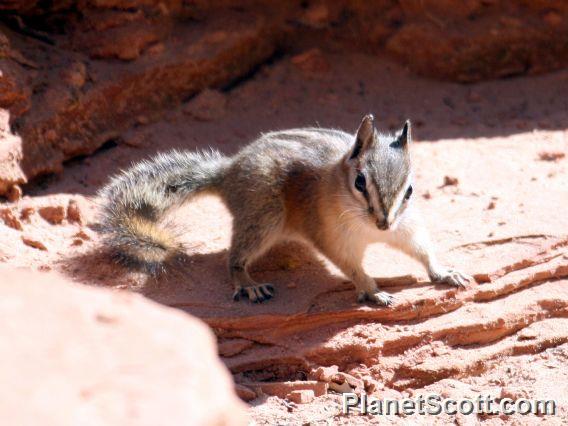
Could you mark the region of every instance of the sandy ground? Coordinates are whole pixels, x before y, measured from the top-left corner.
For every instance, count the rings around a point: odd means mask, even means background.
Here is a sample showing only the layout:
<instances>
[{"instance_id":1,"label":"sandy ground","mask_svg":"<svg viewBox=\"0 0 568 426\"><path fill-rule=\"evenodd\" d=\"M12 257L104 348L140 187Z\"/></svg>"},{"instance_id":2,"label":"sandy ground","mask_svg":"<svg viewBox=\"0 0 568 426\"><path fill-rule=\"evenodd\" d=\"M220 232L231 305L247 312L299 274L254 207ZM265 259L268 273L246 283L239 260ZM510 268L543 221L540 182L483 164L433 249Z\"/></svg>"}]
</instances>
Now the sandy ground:
<instances>
[{"instance_id":1,"label":"sandy ground","mask_svg":"<svg viewBox=\"0 0 568 426\"><path fill-rule=\"evenodd\" d=\"M259 382L306 381L319 366L337 366L339 372L365 381L367 390L379 395L415 395L429 391L451 396L489 392L499 396L510 395L557 399L560 408L556 417L461 416L436 418L441 423L481 421L489 424L539 422L544 419L554 424L568 421L568 327L568 252L568 167L568 70L538 77L515 78L466 86L417 78L391 62L358 54L344 55L314 51L302 56L278 58L226 92L201 95L152 123L142 118L140 124L89 157L69 161L62 176L45 178L30 185L21 201L0 205L0 260L12 265L61 271L77 282L140 292L150 298L196 315L210 324L218 336L222 359L234 374L235 381L255 391ZM413 120L415 141L412 150L416 179L415 202L420 206L442 260L475 276L478 281L462 292L431 284L419 264L380 245L370 247L364 260L367 271L397 296L397 306L386 309L356 304L353 287L324 259L293 246L274 250L254 268L257 278L275 283L277 298L261 306L233 302L225 263L232 218L216 198L200 198L175 214L188 249L187 263L167 277L154 280L111 264L97 242L95 192L115 173L139 159L170 148L190 149L213 146L230 155L262 131L311 125L355 130L363 114L374 112L379 129L397 129L407 117ZM257 391L251 402L250 416L259 424L324 422L331 421L345 424L378 422L369 416L338 416L340 396L332 392L304 405L290 406L283 399ZM408 419L393 415L388 421L400 424ZM411 420L428 424L432 419L416 417ZM448 186L446 176L457 180Z\"/></svg>"}]
</instances>

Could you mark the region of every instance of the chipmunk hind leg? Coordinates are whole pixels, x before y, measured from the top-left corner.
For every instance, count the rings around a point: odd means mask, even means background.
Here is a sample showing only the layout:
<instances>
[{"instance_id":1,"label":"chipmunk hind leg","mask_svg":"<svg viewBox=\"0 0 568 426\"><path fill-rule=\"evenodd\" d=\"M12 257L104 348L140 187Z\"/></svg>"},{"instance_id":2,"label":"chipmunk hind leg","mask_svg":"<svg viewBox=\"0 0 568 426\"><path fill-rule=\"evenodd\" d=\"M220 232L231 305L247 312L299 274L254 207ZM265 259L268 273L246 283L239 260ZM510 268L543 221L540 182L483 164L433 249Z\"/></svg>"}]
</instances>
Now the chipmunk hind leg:
<instances>
[{"instance_id":1,"label":"chipmunk hind leg","mask_svg":"<svg viewBox=\"0 0 568 426\"><path fill-rule=\"evenodd\" d=\"M234 214L233 233L229 257L229 269L234 288L233 298L236 302L243 296L255 303L261 303L274 297L274 288L272 284L266 283L260 284L253 280L248 273L248 269L251 263L263 254L280 239L284 221L284 211L282 206L279 202L275 202L270 205L266 205L261 209L249 212L241 210Z\"/></svg>"}]
</instances>

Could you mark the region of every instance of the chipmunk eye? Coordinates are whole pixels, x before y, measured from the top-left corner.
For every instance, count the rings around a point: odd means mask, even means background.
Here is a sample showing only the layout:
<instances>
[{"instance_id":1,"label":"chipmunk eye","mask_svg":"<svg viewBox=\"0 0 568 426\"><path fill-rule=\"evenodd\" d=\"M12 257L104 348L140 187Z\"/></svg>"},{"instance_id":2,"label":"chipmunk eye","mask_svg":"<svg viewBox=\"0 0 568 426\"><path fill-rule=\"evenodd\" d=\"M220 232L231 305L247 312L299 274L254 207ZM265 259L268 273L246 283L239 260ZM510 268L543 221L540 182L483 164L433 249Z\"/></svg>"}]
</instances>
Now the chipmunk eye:
<instances>
[{"instance_id":1,"label":"chipmunk eye","mask_svg":"<svg viewBox=\"0 0 568 426\"><path fill-rule=\"evenodd\" d=\"M366 180L364 175L360 172L358 172L358 173L355 180L355 188L360 192L364 192L366 189Z\"/></svg>"},{"instance_id":2,"label":"chipmunk eye","mask_svg":"<svg viewBox=\"0 0 568 426\"><path fill-rule=\"evenodd\" d=\"M413 190L412 186L409 186L405 194L404 199L407 200L411 197Z\"/></svg>"}]
</instances>

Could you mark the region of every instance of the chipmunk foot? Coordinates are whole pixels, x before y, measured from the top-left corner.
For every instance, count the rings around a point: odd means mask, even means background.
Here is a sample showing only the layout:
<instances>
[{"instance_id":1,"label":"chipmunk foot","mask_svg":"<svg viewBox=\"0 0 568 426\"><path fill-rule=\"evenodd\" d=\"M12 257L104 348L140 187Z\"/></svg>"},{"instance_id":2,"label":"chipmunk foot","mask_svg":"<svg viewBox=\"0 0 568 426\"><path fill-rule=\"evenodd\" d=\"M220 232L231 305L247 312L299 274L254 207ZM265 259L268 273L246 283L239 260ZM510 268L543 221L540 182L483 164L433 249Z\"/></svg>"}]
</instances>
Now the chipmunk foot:
<instances>
[{"instance_id":1,"label":"chipmunk foot","mask_svg":"<svg viewBox=\"0 0 568 426\"><path fill-rule=\"evenodd\" d=\"M368 291L360 291L356 300L360 303L364 303L366 301L382 306L388 307L393 305L395 302L395 298L390 294L386 292L380 291L376 291L372 292Z\"/></svg>"},{"instance_id":2,"label":"chipmunk foot","mask_svg":"<svg viewBox=\"0 0 568 426\"><path fill-rule=\"evenodd\" d=\"M239 301L242 296L249 299L252 303L261 303L270 299L274 296L275 289L272 284L262 284L253 286L238 287L237 286L233 295L233 301Z\"/></svg>"},{"instance_id":3,"label":"chipmunk foot","mask_svg":"<svg viewBox=\"0 0 568 426\"><path fill-rule=\"evenodd\" d=\"M440 267L434 271L429 273L430 279L434 282L445 283L458 288L465 288L466 284L473 281L472 277L453 268L448 268Z\"/></svg>"}]
</instances>

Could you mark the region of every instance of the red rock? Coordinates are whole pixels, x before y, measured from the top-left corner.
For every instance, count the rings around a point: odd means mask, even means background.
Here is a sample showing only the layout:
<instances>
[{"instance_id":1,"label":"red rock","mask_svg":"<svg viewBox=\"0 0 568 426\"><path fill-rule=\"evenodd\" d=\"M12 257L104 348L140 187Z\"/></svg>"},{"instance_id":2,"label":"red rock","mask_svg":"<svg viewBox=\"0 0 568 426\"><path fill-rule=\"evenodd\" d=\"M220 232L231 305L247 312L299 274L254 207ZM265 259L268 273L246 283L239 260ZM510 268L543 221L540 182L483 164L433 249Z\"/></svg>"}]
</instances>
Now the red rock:
<instances>
[{"instance_id":1,"label":"red rock","mask_svg":"<svg viewBox=\"0 0 568 426\"><path fill-rule=\"evenodd\" d=\"M52 224L61 224L65 218L66 214L64 206L46 206L38 209L38 213L43 219Z\"/></svg>"},{"instance_id":2,"label":"red rock","mask_svg":"<svg viewBox=\"0 0 568 426\"><path fill-rule=\"evenodd\" d=\"M84 222L83 221L80 209L76 200L70 200L68 204L66 213L66 217L69 222L82 224Z\"/></svg>"},{"instance_id":3,"label":"red rock","mask_svg":"<svg viewBox=\"0 0 568 426\"><path fill-rule=\"evenodd\" d=\"M301 17L301 20L303 24L310 26L314 28L322 28L329 25L331 16L329 8L325 3L317 3L310 6Z\"/></svg>"},{"instance_id":4,"label":"red rock","mask_svg":"<svg viewBox=\"0 0 568 426\"><path fill-rule=\"evenodd\" d=\"M338 367L334 365L335 366L324 367L320 367L315 370L311 375L315 380L325 382L331 382L333 379L338 373Z\"/></svg>"},{"instance_id":5,"label":"red rock","mask_svg":"<svg viewBox=\"0 0 568 426\"><path fill-rule=\"evenodd\" d=\"M16 218L11 209L7 208L2 208L4 209L0 209L0 218L4 223L5 225L17 230L23 230L23 227L20 221Z\"/></svg>"},{"instance_id":6,"label":"red rock","mask_svg":"<svg viewBox=\"0 0 568 426\"><path fill-rule=\"evenodd\" d=\"M86 65L82 62L75 61L67 68L62 72L62 76L65 82L69 85L75 88L80 88L84 86L86 82L87 78L87 70Z\"/></svg>"},{"instance_id":7,"label":"red rock","mask_svg":"<svg viewBox=\"0 0 568 426\"><path fill-rule=\"evenodd\" d=\"M371 377L365 377L363 380L365 393L369 394L373 394L376 390L380 389L380 383L376 380Z\"/></svg>"},{"instance_id":8,"label":"red rock","mask_svg":"<svg viewBox=\"0 0 568 426\"><path fill-rule=\"evenodd\" d=\"M442 185L442 187L449 186L457 186L459 182L459 181L457 178L449 176L444 176L444 181Z\"/></svg>"},{"instance_id":9,"label":"red rock","mask_svg":"<svg viewBox=\"0 0 568 426\"><path fill-rule=\"evenodd\" d=\"M244 405L236 396L227 369L218 361L213 335L202 322L180 311L164 307L137 295L80 286L52 273L33 273L23 270L8 270L3 267L0 283L3 301L0 305L0 319L5 325L0 345L0 372L4 385L0 391L0 417L9 424L34 424L40 417L43 424L65 424L71 412L75 423L99 423L107 425L123 425L134 421L141 424L162 424L166 415L169 424L247 425ZM113 319L100 321L102 317Z\"/></svg>"},{"instance_id":10,"label":"red rock","mask_svg":"<svg viewBox=\"0 0 568 426\"><path fill-rule=\"evenodd\" d=\"M559 160L564 158L566 154L563 152L546 152L544 151L539 153L539 159L542 161L546 161L555 162Z\"/></svg>"},{"instance_id":11,"label":"red rock","mask_svg":"<svg viewBox=\"0 0 568 426\"><path fill-rule=\"evenodd\" d=\"M0 59L2 72L0 79L0 109L8 108L11 120L27 113L17 132L19 136L0 134L0 195L4 195L15 184L22 184L37 176L61 172L63 162L67 159L93 152L109 139L108 130L119 133L128 130L140 115L148 114L152 115L178 106L185 100L209 87L221 87L244 75L272 55L276 47L276 40L282 29L254 16L242 21L216 16L194 32L191 25L177 33L175 37L168 38L175 18L170 11L180 10L181 1L177 0L164 2L165 8L150 0L140 9L130 5L123 14L115 10L105 11L103 15L124 15L115 23L113 18L99 30L94 23L101 22L101 15L89 6L80 22L68 23L72 30L62 37L61 44L73 48L60 51L69 53L55 59L52 55L41 55L42 61L37 67L46 70L39 85L34 74L37 70L28 71L10 60ZM80 65L63 70L63 77L59 74L63 64L72 64L78 54L72 50L100 58L119 58L132 63L132 68L112 60L98 62L85 59L85 71ZM164 53L145 58L144 49L164 43ZM220 23L225 29L223 38L218 38ZM20 137L27 141L24 157ZM63 20L66 15L64 9L56 11ZM0 39L0 52L4 52L4 44ZM32 93L37 101L31 104Z\"/></svg>"},{"instance_id":12,"label":"red rock","mask_svg":"<svg viewBox=\"0 0 568 426\"><path fill-rule=\"evenodd\" d=\"M235 390L238 396L243 400L248 402L256 398L257 398L257 394L251 389L249 387L238 384L235 385Z\"/></svg>"},{"instance_id":13,"label":"red rock","mask_svg":"<svg viewBox=\"0 0 568 426\"><path fill-rule=\"evenodd\" d=\"M21 138L5 132L0 132L0 194L5 194L12 190L15 185L20 185L28 181L22 169L23 154Z\"/></svg>"},{"instance_id":14,"label":"red rock","mask_svg":"<svg viewBox=\"0 0 568 426\"><path fill-rule=\"evenodd\" d=\"M560 27L566 18L566 16L563 17L562 15L557 12L551 11L544 15L543 19L546 23L552 27Z\"/></svg>"},{"instance_id":15,"label":"red rock","mask_svg":"<svg viewBox=\"0 0 568 426\"><path fill-rule=\"evenodd\" d=\"M86 233L84 229L82 229L74 235L74 237L87 241L91 240L91 237Z\"/></svg>"},{"instance_id":16,"label":"red rock","mask_svg":"<svg viewBox=\"0 0 568 426\"><path fill-rule=\"evenodd\" d=\"M124 135L122 139L125 145L132 147L138 148L143 147L149 145L149 139L148 134L142 131L135 130Z\"/></svg>"},{"instance_id":17,"label":"red rock","mask_svg":"<svg viewBox=\"0 0 568 426\"><path fill-rule=\"evenodd\" d=\"M473 103L477 103L483 100L480 94L472 90L472 91L469 92L467 98L469 102Z\"/></svg>"},{"instance_id":18,"label":"red rock","mask_svg":"<svg viewBox=\"0 0 568 426\"><path fill-rule=\"evenodd\" d=\"M339 372L332 377L332 381L340 385L345 383L350 387L351 391L359 394L365 391L364 381L349 374L341 372Z\"/></svg>"},{"instance_id":19,"label":"red rock","mask_svg":"<svg viewBox=\"0 0 568 426\"><path fill-rule=\"evenodd\" d=\"M316 74L327 73L331 68L329 63L322 51L319 49L315 48L305 52L292 57L291 62L299 69L304 72L308 74Z\"/></svg>"},{"instance_id":20,"label":"red rock","mask_svg":"<svg viewBox=\"0 0 568 426\"><path fill-rule=\"evenodd\" d=\"M218 346L219 350L219 355L225 357L229 357L234 356L240 353L253 346L254 342L244 339L231 339L225 340L220 342Z\"/></svg>"},{"instance_id":21,"label":"red rock","mask_svg":"<svg viewBox=\"0 0 568 426\"><path fill-rule=\"evenodd\" d=\"M289 393L286 397L287 399L296 404L306 404L310 403L314 400L315 396L313 390L309 389L310 390L295 390Z\"/></svg>"},{"instance_id":22,"label":"red rock","mask_svg":"<svg viewBox=\"0 0 568 426\"><path fill-rule=\"evenodd\" d=\"M137 59L145 48L150 45L160 41L163 36L164 26L163 28L152 26L145 22L136 22L128 26L109 29L102 34L95 32L86 35L85 39L82 41L81 46L87 48L92 58L100 59L105 58L114 58L126 61L131 61Z\"/></svg>"},{"instance_id":23,"label":"red rock","mask_svg":"<svg viewBox=\"0 0 568 426\"><path fill-rule=\"evenodd\" d=\"M25 221L28 222L29 222L31 216L35 213L36 209L33 207L29 206L21 209L20 214L20 219Z\"/></svg>"},{"instance_id":24,"label":"red rock","mask_svg":"<svg viewBox=\"0 0 568 426\"><path fill-rule=\"evenodd\" d=\"M15 202L19 201L22 197L23 193L21 187L18 185L13 185L8 191L7 195L6 193L6 198L11 202Z\"/></svg>"},{"instance_id":25,"label":"red rock","mask_svg":"<svg viewBox=\"0 0 568 426\"><path fill-rule=\"evenodd\" d=\"M212 121L220 118L225 114L226 106L226 97L221 92L209 89L202 92L193 99L184 107L183 111L194 118L201 121Z\"/></svg>"},{"instance_id":26,"label":"red rock","mask_svg":"<svg viewBox=\"0 0 568 426\"><path fill-rule=\"evenodd\" d=\"M39 250L46 251L48 250L46 246L40 241L36 239L32 238L28 236L22 236L21 238L23 243L28 246Z\"/></svg>"}]
</instances>

